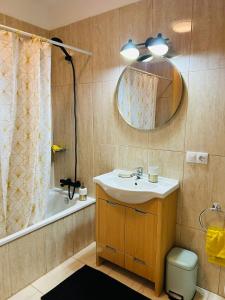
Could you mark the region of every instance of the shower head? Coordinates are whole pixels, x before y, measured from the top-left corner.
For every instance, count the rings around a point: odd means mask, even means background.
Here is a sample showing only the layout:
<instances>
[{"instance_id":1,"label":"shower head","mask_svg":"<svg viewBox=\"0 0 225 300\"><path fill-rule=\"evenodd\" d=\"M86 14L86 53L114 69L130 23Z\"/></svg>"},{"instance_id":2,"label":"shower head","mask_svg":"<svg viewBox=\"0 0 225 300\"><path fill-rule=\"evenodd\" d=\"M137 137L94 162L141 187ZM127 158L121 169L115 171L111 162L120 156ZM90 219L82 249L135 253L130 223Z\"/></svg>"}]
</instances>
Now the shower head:
<instances>
[{"instance_id":1,"label":"shower head","mask_svg":"<svg viewBox=\"0 0 225 300\"><path fill-rule=\"evenodd\" d=\"M60 46L54 45L58 47L63 51L65 55L65 59L68 61L72 61L72 57L63 46ZM59 43L63 43L63 42L60 38L56 37L54 37L50 39L52 40Z\"/></svg>"}]
</instances>

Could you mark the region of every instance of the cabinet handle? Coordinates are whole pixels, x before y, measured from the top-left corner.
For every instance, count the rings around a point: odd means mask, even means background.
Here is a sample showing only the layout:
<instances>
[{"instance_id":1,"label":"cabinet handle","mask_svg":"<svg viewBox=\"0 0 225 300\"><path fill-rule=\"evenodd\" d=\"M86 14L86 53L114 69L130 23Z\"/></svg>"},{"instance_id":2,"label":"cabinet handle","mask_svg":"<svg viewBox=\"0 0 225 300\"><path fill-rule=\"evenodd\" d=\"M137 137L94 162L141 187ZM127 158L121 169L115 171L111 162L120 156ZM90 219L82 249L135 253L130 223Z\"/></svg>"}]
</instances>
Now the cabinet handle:
<instances>
[{"instance_id":1,"label":"cabinet handle","mask_svg":"<svg viewBox=\"0 0 225 300\"><path fill-rule=\"evenodd\" d=\"M115 252L116 252L116 249L108 245L106 245L106 247L107 249L112 251Z\"/></svg>"},{"instance_id":2,"label":"cabinet handle","mask_svg":"<svg viewBox=\"0 0 225 300\"><path fill-rule=\"evenodd\" d=\"M135 211L136 212L142 215L146 215L148 213L143 211L142 211L138 209L134 209Z\"/></svg>"},{"instance_id":3,"label":"cabinet handle","mask_svg":"<svg viewBox=\"0 0 225 300\"><path fill-rule=\"evenodd\" d=\"M135 257L133 259L135 263L138 263L142 265L146 265L146 263L142 260L139 259Z\"/></svg>"},{"instance_id":4,"label":"cabinet handle","mask_svg":"<svg viewBox=\"0 0 225 300\"><path fill-rule=\"evenodd\" d=\"M112 206L117 206L117 204L111 201L107 200L106 199L107 204L111 205Z\"/></svg>"}]
</instances>

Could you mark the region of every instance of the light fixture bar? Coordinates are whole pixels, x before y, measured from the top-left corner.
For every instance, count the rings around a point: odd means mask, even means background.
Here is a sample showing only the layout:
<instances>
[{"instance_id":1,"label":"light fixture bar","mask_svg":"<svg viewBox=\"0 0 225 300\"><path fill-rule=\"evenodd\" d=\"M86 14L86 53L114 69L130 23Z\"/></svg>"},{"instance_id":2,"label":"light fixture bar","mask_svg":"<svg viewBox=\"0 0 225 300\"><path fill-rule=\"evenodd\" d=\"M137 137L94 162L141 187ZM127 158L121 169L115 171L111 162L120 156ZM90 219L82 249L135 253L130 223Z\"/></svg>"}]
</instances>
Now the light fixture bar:
<instances>
[{"instance_id":1,"label":"light fixture bar","mask_svg":"<svg viewBox=\"0 0 225 300\"><path fill-rule=\"evenodd\" d=\"M134 45L138 46L136 47L142 48L142 46L145 47L145 43L138 43Z\"/></svg>"},{"instance_id":2,"label":"light fixture bar","mask_svg":"<svg viewBox=\"0 0 225 300\"><path fill-rule=\"evenodd\" d=\"M92 52L75 47L62 43L57 42L46 38L44 37L33 34L23 31L10 27L0 24L0 29L2 29L6 31L11 32L24 36L33 38L35 37L41 40L50 44L52 44L58 46L65 47L63 48L69 49L73 51L77 52L90 56L94 55L93 54Z\"/></svg>"}]
</instances>

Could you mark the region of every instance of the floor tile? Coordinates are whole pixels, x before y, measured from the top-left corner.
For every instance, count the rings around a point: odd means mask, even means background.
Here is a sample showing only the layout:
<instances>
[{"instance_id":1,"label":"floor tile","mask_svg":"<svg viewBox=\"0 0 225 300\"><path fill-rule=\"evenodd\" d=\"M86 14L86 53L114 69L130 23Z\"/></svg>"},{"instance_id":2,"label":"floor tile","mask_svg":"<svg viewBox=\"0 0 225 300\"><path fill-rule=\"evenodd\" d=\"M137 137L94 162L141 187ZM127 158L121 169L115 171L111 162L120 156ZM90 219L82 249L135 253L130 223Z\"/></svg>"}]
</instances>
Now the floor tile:
<instances>
[{"instance_id":1,"label":"floor tile","mask_svg":"<svg viewBox=\"0 0 225 300\"><path fill-rule=\"evenodd\" d=\"M8 299L10 300L39 300L42 295L39 291L30 285L19 292L13 296Z\"/></svg>"},{"instance_id":2,"label":"floor tile","mask_svg":"<svg viewBox=\"0 0 225 300\"><path fill-rule=\"evenodd\" d=\"M160 299L164 300L165 299L169 299L167 295L164 293L161 294L160 297L158 297L155 295L154 288L154 284L148 281L149 280L144 280L144 281L141 286L139 290L137 291L140 293L149 298L153 300Z\"/></svg>"},{"instance_id":3,"label":"floor tile","mask_svg":"<svg viewBox=\"0 0 225 300\"><path fill-rule=\"evenodd\" d=\"M52 289L83 266L84 264L80 262L75 260L74 258L70 258L65 262L54 269L34 282L33 282L32 286L44 294L51 290Z\"/></svg>"},{"instance_id":4,"label":"floor tile","mask_svg":"<svg viewBox=\"0 0 225 300\"><path fill-rule=\"evenodd\" d=\"M30 298L28 299L31 300L41 300L41 297L43 294L39 292L37 293Z\"/></svg>"},{"instance_id":5,"label":"floor tile","mask_svg":"<svg viewBox=\"0 0 225 300\"><path fill-rule=\"evenodd\" d=\"M130 287L131 288L136 291L140 290L141 287L143 283L144 279L138 276L137 275L115 265L111 264L112 271L109 273L110 277L111 277Z\"/></svg>"},{"instance_id":6,"label":"floor tile","mask_svg":"<svg viewBox=\"0 0 225 300\"><path fill-rule=\"evenodd\" d=\"M202 288L198 287L197 286L197 290L195 295L194 300L204 300L208 299L209 293L209 292Z\"/></svg>"},{"instance_id":7,"label":"floor tile","mask_svg":"<svg viewBox=\"0 0 225 300\"><path fill-rule=\"evenodd\" d=\"M82 250L74 256L75 259L87 265L103 272L106 274L109 274L113 272L113 265L109 262L103 262L105 263L99 266L96 265L96 243L94 242L89 245L89 246Z\"/></svg>"},{"instance_id":8,"label":"floor tile","mask_svg":"<svg viewBox=\"0 0 225 300\"><path fill-rule=\"evenodd\" d=\"M95 259L96 247L96 243L94 242L73 256L73 258L82 262L85 264L91 265L95 265Z\"/></svg>"}]
</instances>

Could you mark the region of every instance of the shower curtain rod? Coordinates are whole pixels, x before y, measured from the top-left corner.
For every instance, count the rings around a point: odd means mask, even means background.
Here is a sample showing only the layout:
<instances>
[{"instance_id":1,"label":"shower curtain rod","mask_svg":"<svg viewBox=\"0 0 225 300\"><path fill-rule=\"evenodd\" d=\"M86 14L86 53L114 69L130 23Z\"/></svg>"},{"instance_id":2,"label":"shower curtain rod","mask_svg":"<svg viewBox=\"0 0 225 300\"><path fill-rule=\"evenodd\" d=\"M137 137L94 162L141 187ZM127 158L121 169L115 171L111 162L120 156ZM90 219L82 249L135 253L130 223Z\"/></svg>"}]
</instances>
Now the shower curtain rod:
<instances>
[{"instance_id":1,"label":"shower curtain rod","mask_svg":"<svg viewBox=\"0 0 225 300\"><path fill-rule=\"evenodd\" d=\"M62 43L61 43L48 39L44 37L33 34L23 31L10 27L0 24L0 29L2 29L6 31L13 32L19 34L23 36L30 37L35 37L41 40L57 46L60 46L74 51L77 52L91 56L92 56L92 52L88 51L75 47Z\"/></svg>"},{"instance_id":2,"label":"shower curtain rod","mask_svg":"<svg viewBox=\"0 0 225 300\"><path fill-rule=\"evenodd\" d=\"M162 76L151 73L137 68L136 67L128 66L129 69L134 70L141 73L151 76L154 76L158 78L170 81L172 81L172 79Z\"/></svg>"}]
</instances>

